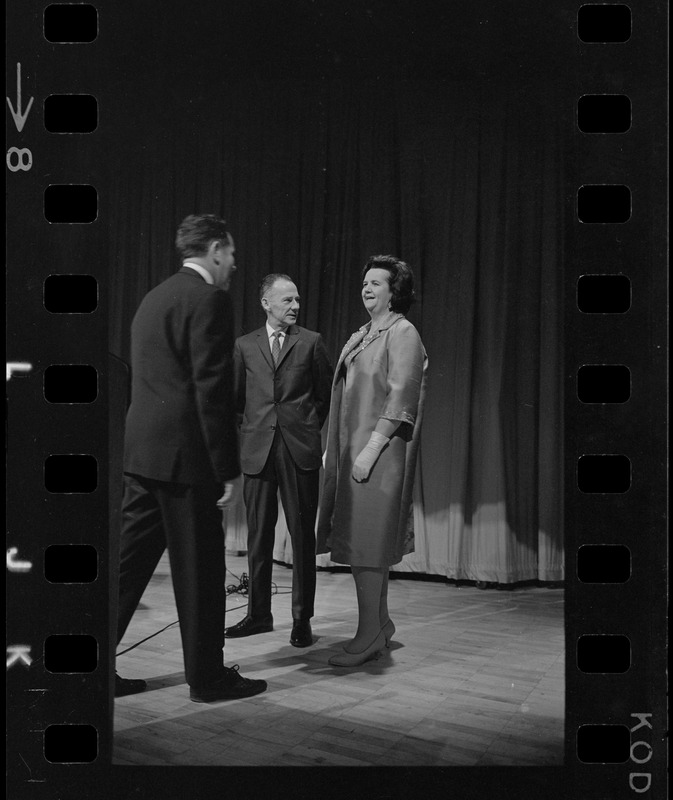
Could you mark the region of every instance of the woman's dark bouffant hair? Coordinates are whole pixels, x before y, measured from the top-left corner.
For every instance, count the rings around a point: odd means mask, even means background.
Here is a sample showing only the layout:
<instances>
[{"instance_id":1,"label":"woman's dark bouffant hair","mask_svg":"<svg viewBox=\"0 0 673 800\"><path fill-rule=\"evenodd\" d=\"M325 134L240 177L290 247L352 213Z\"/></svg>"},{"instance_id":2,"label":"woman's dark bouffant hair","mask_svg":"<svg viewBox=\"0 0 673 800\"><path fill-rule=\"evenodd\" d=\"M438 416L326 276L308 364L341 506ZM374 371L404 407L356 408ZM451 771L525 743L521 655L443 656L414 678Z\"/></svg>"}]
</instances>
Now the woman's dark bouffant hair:
<instances>
[{"instance_id":1,"label":"woman's dark bouffant hair","mask_svg":"<svg viewBox=\"0 0 673 800\"><path fill-rule=\"evenodd\" d=\"M404 262L391 255L377 255L369 258L362 272L362 281L369 269L383 269L389 272L388 282L392 293L390 305L392 311L399 313L406 314L415 300L414 283L414 277L411 268Z\"/></svg>"}]
</instances>

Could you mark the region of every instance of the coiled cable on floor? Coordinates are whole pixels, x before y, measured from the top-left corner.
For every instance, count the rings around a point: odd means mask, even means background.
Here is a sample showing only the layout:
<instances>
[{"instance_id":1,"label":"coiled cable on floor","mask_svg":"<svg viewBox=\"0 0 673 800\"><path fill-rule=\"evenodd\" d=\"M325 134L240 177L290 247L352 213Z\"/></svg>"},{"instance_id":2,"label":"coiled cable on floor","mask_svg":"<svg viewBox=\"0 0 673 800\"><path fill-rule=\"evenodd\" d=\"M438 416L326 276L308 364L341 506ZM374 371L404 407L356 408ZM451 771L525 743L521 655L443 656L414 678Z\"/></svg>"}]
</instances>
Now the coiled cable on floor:
<instances>
[{"instance_id":1,"label":"coiled cable on floor","mask_svg":"<svg viewBox=\"0 0 673 800\"><path fill-rule=\"evenodd\" d=\"M241 574L238 585L231 584L226 587L226 591L227 595L235 593L239 593L243 595L248 595L249 586L248 577L245 572Z\"/></svg>"}]
</instances>

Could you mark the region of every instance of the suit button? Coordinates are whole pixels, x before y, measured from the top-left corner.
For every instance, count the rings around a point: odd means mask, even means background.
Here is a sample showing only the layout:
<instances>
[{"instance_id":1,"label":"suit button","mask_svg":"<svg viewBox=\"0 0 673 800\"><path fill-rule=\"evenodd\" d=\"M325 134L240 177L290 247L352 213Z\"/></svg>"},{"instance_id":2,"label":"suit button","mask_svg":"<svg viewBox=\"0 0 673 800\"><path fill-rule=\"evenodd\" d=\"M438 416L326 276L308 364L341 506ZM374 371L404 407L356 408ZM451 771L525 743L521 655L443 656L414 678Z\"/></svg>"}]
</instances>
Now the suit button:
<instances>
[{"instance_id":1,"label":"suit button","mask_svg":"<svg viewBox=\"0 0 673 800\"><path fill-rule=\"evenodd\" d=\"M276 430L276 426L274 425L272 425L271 428L272 431L275 431Z\"/></svg>"}]
</instances>

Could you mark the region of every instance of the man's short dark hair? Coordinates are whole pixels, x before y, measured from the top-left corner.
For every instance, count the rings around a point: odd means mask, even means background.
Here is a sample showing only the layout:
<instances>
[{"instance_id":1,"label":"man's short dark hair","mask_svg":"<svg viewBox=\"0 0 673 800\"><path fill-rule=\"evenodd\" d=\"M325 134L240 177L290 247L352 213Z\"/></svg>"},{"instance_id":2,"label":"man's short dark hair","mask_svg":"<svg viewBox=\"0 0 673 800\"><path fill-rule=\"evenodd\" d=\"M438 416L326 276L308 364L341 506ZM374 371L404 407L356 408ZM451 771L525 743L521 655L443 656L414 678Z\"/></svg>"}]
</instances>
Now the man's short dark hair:
<instances>
[{"instance_id":1,"label":"man's short dark hair","mask_svg":"<svg viewBox=\"0 0 673 800\"><path fill-rule=\"evenodd\" d=\"M286 274L280 273L272 273L265 276L260 283L259 288L259 297L260 301L278 280L285 280L289 282L294 283L293 279Z\"/></svg>"},{"instance_id":2,"label":"man's short dark hair","mask_svg":"<svg viewBox=\"0 0 673 800\"><path fill-rule=\"evenodd\" d=\"M362 280L370 269L383 269L389 272L388 282L392 293L390 304L391 310L398 313L406 314L415 300L414 283L414 277L411 268L404 262L391 255L377 255L369 258L362 272Z\"/></svg>"},{"instance_id":3,"label":"man's short dark hair","mask_svg":"<svg viewBox=\"0 0 673 800\"><path fill-rule=\"evenodd\" d=\"M206 214L198 215L188 215L182 222L178 228L175 245L182 258L186 258L205 255L211 243L216 240L226 241L231 238L225 221L213 214Z\"/></svg>"}]
</instances>

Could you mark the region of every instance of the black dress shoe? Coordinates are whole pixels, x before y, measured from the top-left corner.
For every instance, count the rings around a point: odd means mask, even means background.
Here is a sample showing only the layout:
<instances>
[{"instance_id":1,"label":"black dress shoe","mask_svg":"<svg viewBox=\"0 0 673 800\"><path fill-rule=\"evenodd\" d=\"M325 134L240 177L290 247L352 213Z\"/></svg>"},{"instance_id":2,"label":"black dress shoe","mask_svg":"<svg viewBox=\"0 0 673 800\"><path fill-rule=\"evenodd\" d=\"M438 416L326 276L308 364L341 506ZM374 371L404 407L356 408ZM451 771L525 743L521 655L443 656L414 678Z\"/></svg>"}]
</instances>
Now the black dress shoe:
<instances>
[{"instance_id":1,"label":"black dress shoe","mask_svg":"<svg viewBox=\"0 0 673 800\"><path fill-rule=\"evenodd\" d=\"M115 675L115 698L142 692L147 688L147 684L144 680L138 679L125 679L116 674Z\"/></svg>"},{"instance_id":2,"label":"black dress shoe","mask_svg":"<svg viewBox=\"0 0 673 800\"><path fill-rule=\"evenodd\" d=\"M244 698L256 695L266 690L268 684L263 680L246 679L240 675L238 664L230 668L223 667L224 675L212 683L200 688L196 687L190 687L190 700L199 703L205 703Z\"/></svg>"},{"instance_id":3,"label":"black dress shoe","mask_svg":"<svg viewBox=\"0 0 673 800\"><path fill-rule=\"evenodd\" d=\"M294 620L290 640L291 644L296 647L306 647L313 644L313 640L311 626L309 620Z\"/></svg>"},{"instance_id":4,"label":"black dress shoe","mask_svg":"<svg viewBox=\"0 0 673 800\"><path fill-rule=\"evenodd\" d=\"M241 621L234 625L225 629L224 634L226 638L237 638L273 631L273 622L261 623L254 621L252 617L246 616Z\"/></svg>"}]
</instances>

